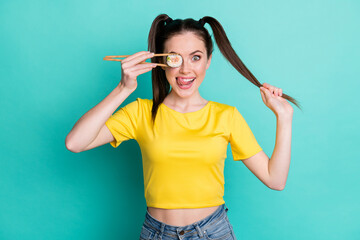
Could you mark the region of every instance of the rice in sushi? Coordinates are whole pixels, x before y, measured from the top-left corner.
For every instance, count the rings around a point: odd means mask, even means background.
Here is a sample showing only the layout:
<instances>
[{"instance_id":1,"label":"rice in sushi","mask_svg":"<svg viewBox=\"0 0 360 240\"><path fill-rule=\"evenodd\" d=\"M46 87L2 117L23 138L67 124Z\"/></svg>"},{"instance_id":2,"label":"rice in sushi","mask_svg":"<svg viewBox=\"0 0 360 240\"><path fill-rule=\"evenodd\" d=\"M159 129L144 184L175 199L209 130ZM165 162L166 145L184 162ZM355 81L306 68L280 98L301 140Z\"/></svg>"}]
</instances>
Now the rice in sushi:
<instances>
[{"instance_id":1,"label":"rice in sushi","mask_svg":"<svg viewBox=\"0 0 360 240\"><path fill-rule=\"evenodd\" d=\"M171 67L180 67L182 63L182 57L178 54L171 54L167 56L166 61L167 65L169 65Z\"/></svg>"}]
</instances>

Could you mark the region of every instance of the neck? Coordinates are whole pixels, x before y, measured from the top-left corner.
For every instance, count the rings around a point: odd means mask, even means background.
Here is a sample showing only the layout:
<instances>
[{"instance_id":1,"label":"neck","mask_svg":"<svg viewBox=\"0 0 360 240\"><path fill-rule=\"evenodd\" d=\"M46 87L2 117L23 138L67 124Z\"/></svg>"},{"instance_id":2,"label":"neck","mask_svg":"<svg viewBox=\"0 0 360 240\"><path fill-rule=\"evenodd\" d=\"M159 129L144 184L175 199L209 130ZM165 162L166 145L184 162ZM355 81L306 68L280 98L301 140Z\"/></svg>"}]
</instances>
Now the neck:
<instances>
[{"instance_id":1,"label":"neck","mask_svg":"<svg viewBox=\"0 0 360 240\"><path fill-rule=\"evenodd\" d=\"M192 95L191 96L183 97L180 96L175 93L171 89L171 92L165 97L164 102L165 104L173 106L177 106L181 108L185 108L190 106L201 105L206 104L207 102L207 100L206 100L200 96L200 94L198 91Z\"/></svg>"}]
</instances>

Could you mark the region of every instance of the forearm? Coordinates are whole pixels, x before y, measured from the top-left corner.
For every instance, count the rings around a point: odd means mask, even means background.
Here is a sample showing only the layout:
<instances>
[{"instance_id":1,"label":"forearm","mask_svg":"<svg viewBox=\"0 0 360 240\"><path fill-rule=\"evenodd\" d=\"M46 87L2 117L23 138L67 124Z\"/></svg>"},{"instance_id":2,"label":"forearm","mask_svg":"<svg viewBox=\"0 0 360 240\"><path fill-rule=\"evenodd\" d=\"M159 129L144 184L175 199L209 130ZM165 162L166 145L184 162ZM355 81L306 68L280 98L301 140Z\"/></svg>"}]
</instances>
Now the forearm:
<instances>
[{"instance_id":1,"label":"forearm","mask_svg":"<svg viewBox=\"0 0 360 240\"><path fill-rule=\"evenodd\" d=\"M65 141L66 145L69 149L82 149L89 145L96 137L103 126L108 119L113 113L123 102L131 93L120 85L118 85L110 94L94 107L84 114L75 124L72 129L67 136Z\"/></svg>"},{"instance_id":2,"label":"forearm","mask_svg":"<svg viewBox=\"0 0 360 240\"><path fill-rule=\"evenodd\" d=\"M275 147L272 155L269 162L269 172L271 183L272 188L280 190L284 189L286 182L289 170L291 154L291 145L292 123L292 115L290 116L277 116L277 121L276 138Z\"/></svg>"}]
</instances>

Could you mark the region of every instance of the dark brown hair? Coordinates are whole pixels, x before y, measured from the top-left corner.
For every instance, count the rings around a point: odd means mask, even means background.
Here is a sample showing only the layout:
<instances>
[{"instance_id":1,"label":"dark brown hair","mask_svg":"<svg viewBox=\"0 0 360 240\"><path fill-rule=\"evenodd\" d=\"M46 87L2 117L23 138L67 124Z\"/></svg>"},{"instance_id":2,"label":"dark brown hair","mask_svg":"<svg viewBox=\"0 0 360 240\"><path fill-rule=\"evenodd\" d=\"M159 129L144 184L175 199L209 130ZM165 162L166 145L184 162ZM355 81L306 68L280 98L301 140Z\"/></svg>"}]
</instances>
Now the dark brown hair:
<instances>
[{"instance_id":1,"label":"dark brown hair","mask_svg":"<svg viewBox=\"0 0 360 240\"><path fill-rule=\"evenodd\" d=\"M151 26L148 38L148 50L157 53L163 53L165 42L173 36L186 32L192 32L198 36L204 41L207 52L207 57L209 58L213 51L213 44L212 39L204 24L207 23L211 26L217 45L223 55L232 65L238 71L247 79L252 83L258 87L262 86L262 85L245 66L232 47L222 26L215 18L208 16L204 17L198 21L191 18L174 20L166 14L159 14L154 20ZM165 72L161 67L157 67L152 70L153 101L152 114L152 120L154 123L158 108L170 91L170 85L166 78ZM301 109L298 102L291 97L283 93L282 97L288 100ZM163 62L163 57L153 57L150 62Z\"/></svg>"}]
</instances>

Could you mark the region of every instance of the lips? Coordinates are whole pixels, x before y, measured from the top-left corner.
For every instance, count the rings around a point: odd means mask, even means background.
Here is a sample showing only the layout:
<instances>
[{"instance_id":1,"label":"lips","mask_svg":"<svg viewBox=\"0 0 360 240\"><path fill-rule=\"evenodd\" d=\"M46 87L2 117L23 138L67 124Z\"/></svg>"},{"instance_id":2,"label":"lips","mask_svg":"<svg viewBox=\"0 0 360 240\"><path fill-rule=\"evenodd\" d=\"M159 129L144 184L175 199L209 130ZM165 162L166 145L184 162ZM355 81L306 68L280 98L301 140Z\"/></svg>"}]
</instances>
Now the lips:
<instances>
[{"instance_id":1,"label":"lips","mask_svg":"<svg viewBox=\"0 0 360 240\"><path fill-rule=\"evenodd\" d=\"M194 82L196 78L192 77L177 77L176 80L177 84L179 88L184 90L189 89L194 85Z\"/></svg>"},{"instance_id":2,"label":"lips","mask_svg":"<svg viewBox=\"0 0 360 240\"><path fill-rule=\"evenodd\" d=\"M186 85L194 81L195 79L195 77L178 77L177 76L176 81L179 83L177 84Z\"/></svg>"}]
</instances>

